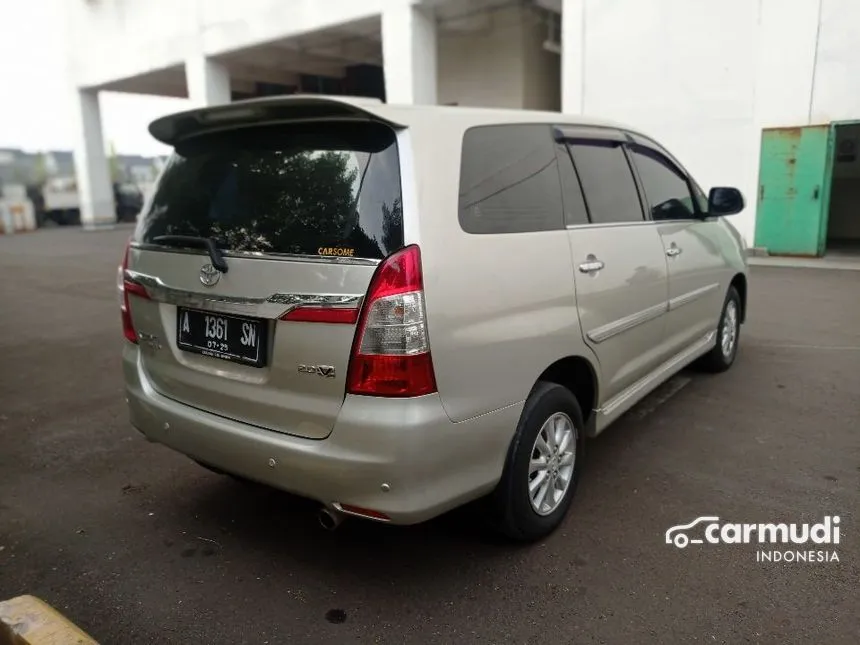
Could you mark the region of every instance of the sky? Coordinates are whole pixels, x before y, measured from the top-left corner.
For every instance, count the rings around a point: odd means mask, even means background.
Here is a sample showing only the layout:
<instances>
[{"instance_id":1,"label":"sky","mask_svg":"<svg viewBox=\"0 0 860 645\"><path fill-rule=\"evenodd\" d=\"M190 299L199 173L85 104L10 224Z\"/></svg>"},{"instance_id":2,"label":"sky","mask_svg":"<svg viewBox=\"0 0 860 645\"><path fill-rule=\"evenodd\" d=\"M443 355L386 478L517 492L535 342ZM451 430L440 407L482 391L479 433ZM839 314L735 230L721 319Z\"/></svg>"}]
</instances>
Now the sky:
<instances>
[{"instance_id":1,"label":"sky","mask_svg":"<svg viewBox=\"0 0 860 645\"><path fill-rule=\"evenodd\" d=\"M74 0L0 0L0 117L0 148L20 148L30 151L71 149L75 132L69 103L74 97L72 85L65 70L66 51L60 3ZM157 117L187 108L186 100L142 95L101 92L102 125L106 148L112 143L118 153L152 155L164 154L169 150L150 136L147 130L148 124Z\"/></svg>"}]
</instances>

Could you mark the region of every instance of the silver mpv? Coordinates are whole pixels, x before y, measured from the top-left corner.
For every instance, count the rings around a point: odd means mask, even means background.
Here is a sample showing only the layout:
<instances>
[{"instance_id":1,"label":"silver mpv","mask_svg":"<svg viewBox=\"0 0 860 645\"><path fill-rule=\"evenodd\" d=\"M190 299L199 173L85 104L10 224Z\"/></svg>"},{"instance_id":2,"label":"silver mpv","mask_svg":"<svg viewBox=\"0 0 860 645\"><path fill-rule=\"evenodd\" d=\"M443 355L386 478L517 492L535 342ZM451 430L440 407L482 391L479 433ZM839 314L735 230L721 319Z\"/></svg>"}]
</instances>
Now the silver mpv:
<instances>
[{"instance_id":1,"label":"silver mpv","mask_svg":"<svg viewBox=\"0 0 860 645\"><path fill-rule=\"evenodd\" d=\"M123 360L131 422L144 435L214 470L270 485L320 502L320 521L331 529L348 515L401 525L420 522L477 499L494 525L514 539L536 540L555 529L567 513L583 463L584 444L671 375L693 362L719 372L733 364L746 309L747 271L743 241L723 217L744 209L743 197L733 188L713 188L707 196L667 151L649 137L623 126L554 113L395 105L345 97L291 96L254 100L175 114L152 123L150 132L175 150L141 213L118 274L125 342Z\"/></svg>"}]
</instances>

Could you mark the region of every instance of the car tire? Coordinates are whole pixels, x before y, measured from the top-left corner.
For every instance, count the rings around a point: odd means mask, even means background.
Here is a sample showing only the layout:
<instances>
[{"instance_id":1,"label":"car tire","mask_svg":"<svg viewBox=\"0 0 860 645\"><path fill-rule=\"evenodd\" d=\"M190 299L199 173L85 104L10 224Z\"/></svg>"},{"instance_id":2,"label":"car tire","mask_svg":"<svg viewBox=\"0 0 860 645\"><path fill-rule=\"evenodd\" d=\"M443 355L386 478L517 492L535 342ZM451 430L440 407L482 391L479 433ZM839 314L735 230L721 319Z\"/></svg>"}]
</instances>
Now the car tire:
<instances>
[{"instance_id":1,"label":"car tire","mask_svg":"<svg viewBox=\"0 0 860 645\"><path fill-rule=\"evenodd\" d=\"M552 533L565 518L574 497L584 457L584 427L582 414L576 398L568 389L555 383L539 382L533 389L524 406L500 482L488 501L491 525L509 539L524 542L534 542ZM548 445L551 427L555 429L556 445ZM532 469L532 458L547 465ZM545 484L533 484L539 477ZM547 488L541 499L540 492L541 488Z\"/></svg>"},{"instance_id":2,"label":"car tire","mask_svg":"<svg viewBox=\"0 0 860 645\"><path fill-rule=\"evenodd\" d=\"M703 370L713 373L719 373L724 372L730 368L736 359L740 334L741 304L740 296L734 286L730 286L722 310L717 331L716 343L709 353L703 356L699 364Z\"/></svg>"}]
</instances>

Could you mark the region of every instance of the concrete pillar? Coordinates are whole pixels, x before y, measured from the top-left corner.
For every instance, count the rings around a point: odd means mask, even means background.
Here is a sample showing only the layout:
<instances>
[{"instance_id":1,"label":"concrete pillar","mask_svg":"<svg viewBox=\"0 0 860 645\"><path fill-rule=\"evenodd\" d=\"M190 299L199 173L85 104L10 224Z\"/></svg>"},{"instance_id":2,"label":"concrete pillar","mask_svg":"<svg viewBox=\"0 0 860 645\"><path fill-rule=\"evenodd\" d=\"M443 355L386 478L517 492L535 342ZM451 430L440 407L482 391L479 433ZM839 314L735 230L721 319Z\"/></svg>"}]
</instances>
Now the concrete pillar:
<instances>
[{"instance_id":1,"label":"concrete pillar","mask_svg":"<svg viewBox=\"0 0 860 645\"><path fill-rule=\"evenodd\" d=\"M585 0L562 0L561 37L562 43L561 66L561 106L562 112L572 114L583 114L585 110Z\"/></svg>"},{"instance_id":2,"label":"concrete pillar","mask_svg":"<svg viewBox=\"0 0 860 645\"><path fill-rule=\"evenodd\" d=\"M386 102L393 104L421 104L428 105L437 103L437 49L436 18L431 10L404 2L398 2L385 9L382 14L382 43L386 98Z\"/></svg>"},{"instance_id":3,"label":"concrete pillar","mask_svg":"<svg viewBox=\"0 0 860 645\"><path fill-rule=\"evenodd\" d=\"M223 64L201 55L188 58L185 64L187 88L190 101L195 107L203 107L229 103L231 99L231 89L229 72Z\"/></svg>"},{"instance_id":4,"label":"concrete pillar","mask_svg":"<svg viewBox=\"0 0 860 645\"><path fill-rule=\"evenodd\" d=\"M74 151L75 168L82 227L89 228L114 223L117 219L111 179L102 130L98 90L78 89L73 97L74 115L76 125Z\"/></svg>"}]
</instances>

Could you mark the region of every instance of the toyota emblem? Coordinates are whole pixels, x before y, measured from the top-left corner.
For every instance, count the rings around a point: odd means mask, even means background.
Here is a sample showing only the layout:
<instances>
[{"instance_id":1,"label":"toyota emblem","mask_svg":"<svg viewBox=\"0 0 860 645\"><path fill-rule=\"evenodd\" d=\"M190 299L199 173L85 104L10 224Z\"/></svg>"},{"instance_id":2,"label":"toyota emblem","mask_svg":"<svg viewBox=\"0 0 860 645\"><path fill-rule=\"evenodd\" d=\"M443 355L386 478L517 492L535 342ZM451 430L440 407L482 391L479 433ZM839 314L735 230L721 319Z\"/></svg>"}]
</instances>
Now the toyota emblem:
<instances>
[{"instance_id":1,"label":"toyota emblem","mask_svg":"<svg viewBox=\"0 0 860 645\"><path fill-rule=\"evenodd\" d=\"M200 281L204 286L211 287L215 285L219 282L221 273L211 264L206 264L201 268L199 277Z\"/></svg>"}]
</instances>

